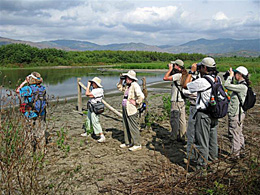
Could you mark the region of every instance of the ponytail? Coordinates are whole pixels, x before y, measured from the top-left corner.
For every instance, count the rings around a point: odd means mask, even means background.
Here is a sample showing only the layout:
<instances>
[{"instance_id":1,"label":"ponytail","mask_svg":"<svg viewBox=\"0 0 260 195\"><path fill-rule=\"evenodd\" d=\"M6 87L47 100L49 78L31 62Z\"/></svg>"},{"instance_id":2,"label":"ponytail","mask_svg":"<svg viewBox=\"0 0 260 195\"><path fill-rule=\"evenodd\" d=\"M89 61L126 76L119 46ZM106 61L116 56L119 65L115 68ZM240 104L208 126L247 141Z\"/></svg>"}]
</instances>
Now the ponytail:
<instances>
[{"instance_id":1,"label":"ponytail","mask_svg":"<svg viewBox=\"0 0 260 195\"><path fill-rule=\"evenodd\" d=\"M251 82L248 77L248 75L246 75L246 76L242 74L242 76L245 80L245 81L247 84L248 87L251 83Z\"/></svg>"},{"instance_id":2,"label":"ponytail","mask_svg":"<svg viewBox=\"0 0 260 195\"><path fill-rule=\"evenodd\" d=\"M188 75L188 72L184 67L181 72L182 73L181 82L180 80L180 84L183 88L185 82Z\"/></svg>"}]
</instances>

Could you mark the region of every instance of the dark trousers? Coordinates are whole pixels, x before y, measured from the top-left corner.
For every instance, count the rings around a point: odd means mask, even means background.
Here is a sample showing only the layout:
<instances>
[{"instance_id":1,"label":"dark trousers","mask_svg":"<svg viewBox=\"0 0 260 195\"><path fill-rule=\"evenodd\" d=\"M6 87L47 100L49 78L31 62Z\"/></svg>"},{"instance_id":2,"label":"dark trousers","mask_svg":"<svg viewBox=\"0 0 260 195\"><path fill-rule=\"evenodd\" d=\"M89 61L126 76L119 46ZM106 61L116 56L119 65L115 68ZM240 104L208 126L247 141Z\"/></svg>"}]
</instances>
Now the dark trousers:
<instances>
[{"instance_id":1,"label":"dark trousers","mask_svg":"<svg viewBox=\"0 0 260 195\"><path fill-rule=\"evenodd\" d=\"M210 160L214 160L218 158L218 152L217 133L218 119L212 118L211 118L209 114L204 113L200 111L198 111L196 116L195 129L195 146L199 153L196 151L197 162L198 166L203 166L207 165L207 161Z\"/></svg>"},{"instance_id":2,"label":"dark trousers","mask_svg":"<svg viewBox=\"0 0 260 195\"><path fill-rule=\"evenodd\" d=\"M126 107L123 106L122 108L123 112L123 120L124 134L125 144L141 145L140 137L140 133L138 121L138 113L134 114L135 115L128 116L127 113Z\"/></svg>"}]
</instances>

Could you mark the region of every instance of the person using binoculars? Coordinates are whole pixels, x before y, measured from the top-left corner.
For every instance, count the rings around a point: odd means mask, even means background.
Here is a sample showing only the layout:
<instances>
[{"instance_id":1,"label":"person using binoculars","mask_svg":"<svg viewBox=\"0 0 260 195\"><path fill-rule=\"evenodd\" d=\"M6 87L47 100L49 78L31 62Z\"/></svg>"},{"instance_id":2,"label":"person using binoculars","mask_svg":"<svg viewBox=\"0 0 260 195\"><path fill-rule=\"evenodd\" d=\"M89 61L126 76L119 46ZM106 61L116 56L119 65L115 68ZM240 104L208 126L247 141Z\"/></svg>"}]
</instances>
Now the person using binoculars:
<instances>
[{"instance_id":1,"label":"person using binoculars","mask_svg":"<svg viewBox=\"0 0 260 195\"><path fill-rule=\"evenodd\" d=\"M184 85L191 93L197 92L196 107L196 112L193 117L195 120L195 140L194 140L196 151L195 158L196 163L198 169L207 167L208 160L212 161L217 160L218 156L217 129L218 125L218 119L211 116L207 109L207 108L210 103L210 99L212 91L212 87L209 81L204 77L208 77L214 83L216 78L217 81L221 79L217 76L218 72L216 68L216 64L214 59L210 57L205 57L200 63L196 63L192 64L191 70L190 70ZM196 79L192 81L192 77L197 70L200 74L200 78Z\"/></svg>"},{"instance_id":2,"label":"person using binoculars","mask_svg":"<svg viewBox=\"0 0 260 195\"><path fill-rule=\"evenodd\" d=\"M242 132L243 124L243 122L245 118L245 112L240 104L240 101L245 102L246 97L248 88L248 86L252 83L249 81L247 68L240 66L234 70L233 71L231 67L229 71L228 70L224 77L226 81L224 85L228 90L232 91L230 102L228 109L228 132L231 143L231 149L232 159L235 160L239 160L237 159L242 158L245 156L244 151L245 147L245 143L244 136ZM233 79L234 77L237 82L238 83L233 83Z\"/></svg>"},{"instance_id":3,"label":"person using binoculars","mask_svg":"<svg viewBox=\"0 0 260 195\"><path fill-rule=\"evenodd\" d=\"M172 129L171 134L171 140L181 142L185 144L186 123L185 112L185 103L184 96L183 96L181 83L182 77L182 73L186 72L183 61L179 59L175 60L177 61L172 61L168 64L168 68L169 68L163 79L165 81L172 81L171 98L171 107L170 120L170 124Z\"/></svg>"},{"instance_id":4,"label":"person using binoculars","mask_svg":"<svg viewBox=\"0 0 260 195\"><path fill-rule=\"evenodd\" d=\"M138 79L136 78L136 74L134 70L129 70L128 73L124 73L120 76L120 80L118 84L117 85L118 90L124 92L124 95L122 103L123 122L124 134L124 139L125 143L121 144L119 148L129 148L130 151L134 151L142 149L141 144L141 140L139 127L138 120L138 109L141 105L143 101L144 97L144 95L138 83L137 84Z\"/></svg>"},{"instance_id":5,"label":"person using binoculars","mask_svg":"<svg viewBox=\"0 0 260 195\"><path fill-rule=\"evenodd\" d=\"M103 133L101 124L100 123L99 115L94 112L93 105L97 103L97 102L101 102L103 97L104 97L104 92L102 84L101 86L101 82L102 80L98 77L94 77L92 80L88 81L88 82L85 95L90 98L88 101L88 111L86 121L86 130L90 130L92 125L93 127L95 137L97 137L100 139L96 140L100 143L106 142L105 141L106 139ZM86 132L82 134L80 135L82 136L88 136L88 133Z\"/></svg>"}]
</instances>

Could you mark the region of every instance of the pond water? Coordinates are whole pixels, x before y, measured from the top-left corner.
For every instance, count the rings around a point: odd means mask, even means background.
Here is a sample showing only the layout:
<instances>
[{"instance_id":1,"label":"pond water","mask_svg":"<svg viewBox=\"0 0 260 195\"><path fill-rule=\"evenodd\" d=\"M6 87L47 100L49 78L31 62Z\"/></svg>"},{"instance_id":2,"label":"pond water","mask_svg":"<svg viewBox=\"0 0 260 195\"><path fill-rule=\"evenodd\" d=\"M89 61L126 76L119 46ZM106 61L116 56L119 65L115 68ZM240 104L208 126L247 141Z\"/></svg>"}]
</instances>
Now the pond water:
<instances>
[{"instance_id":1,"label":"pond water","mask_svg":"<svg viewBox=\"0 0 260 195\"><path fill-rule=\"evenodd\" d=\"M47 89L47 93L52 96L61 98L68 97L73 97L77 96L77 78L81 77L81 82L87 85L87 81L92 79L93 77L97 76L102 79L102 84L105 90L105 94L117 89L116 84L119 80L119 76L120 72L101 71L103 70L96 68L90 67L92 68L76 68L56 69L52 68L46 69L26 69L4 70L0 70L0 86L4 86L1 91L2 95L6 94L8 90L14 90L25 78L28 75L35 70L41 74L44 81L43 83ZM147 83L151 83L161 81L165 73L159 72L154 72L152 73L137 73L138 82L141 86L142 83L141 78L145 76ZM85 92L83 89L83 93Z\"/></svg>"}]
</instances>

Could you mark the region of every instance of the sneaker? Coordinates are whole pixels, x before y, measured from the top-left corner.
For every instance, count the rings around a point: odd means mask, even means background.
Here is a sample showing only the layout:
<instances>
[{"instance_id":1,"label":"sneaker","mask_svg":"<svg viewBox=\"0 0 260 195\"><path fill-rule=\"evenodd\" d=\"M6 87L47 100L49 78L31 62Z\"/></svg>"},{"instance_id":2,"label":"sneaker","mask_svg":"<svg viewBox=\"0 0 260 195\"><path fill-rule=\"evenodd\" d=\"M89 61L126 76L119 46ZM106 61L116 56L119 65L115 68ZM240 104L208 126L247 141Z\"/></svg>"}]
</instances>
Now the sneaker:
<instances>
[{"instance_id":1,"label":"sneaker","mask_svg":"<svg viewBox=\"0 0 260 195\"><path fill-rule=\"evenodd\" d=\"M81 136L86 137L87 136L87 132L83 133L82 132Z\"/></svg>"},{"instance_id":2,"label":"sneaker","mask_svg":"<svg viewBox=\"0 0 260 195\"><path fill-rule=\"evenodd\" d=\"M134 151L141 150L142 149L141 145L136 146L136 145L133 146L129 148L130 151Z\"/></svg>"},{"instance_id":3,"label":"sneaker","mask_svg":"<svg viewBox=\"0 0 260 195\"><path fill-rule=\"evenodd\" d=\"M120 148L129 148L131 146L128 144L120 144Z\"/></svg>"},{"instance_id":4,"label":"sneaker","mask_svg":"<svg viewBox=\"0 0 260 195\"><path fill-rule=\"evenodd\" d=\"M105 142L106 138L103 136L102 135L100 139L98 139L99 144L100 143Z\"/></svg>"}]
</instances>

